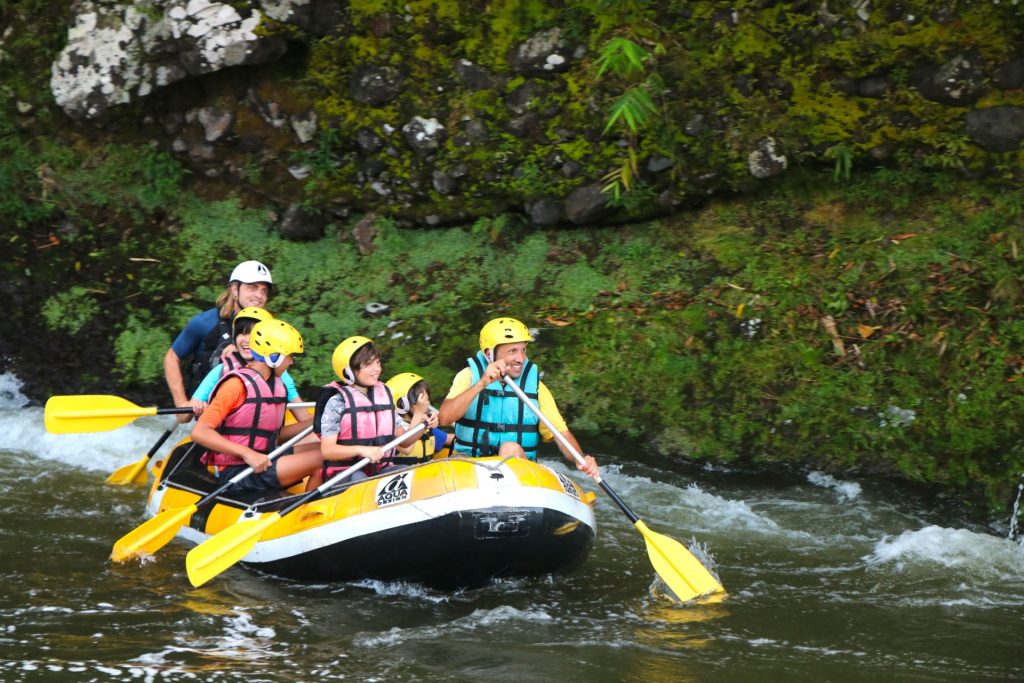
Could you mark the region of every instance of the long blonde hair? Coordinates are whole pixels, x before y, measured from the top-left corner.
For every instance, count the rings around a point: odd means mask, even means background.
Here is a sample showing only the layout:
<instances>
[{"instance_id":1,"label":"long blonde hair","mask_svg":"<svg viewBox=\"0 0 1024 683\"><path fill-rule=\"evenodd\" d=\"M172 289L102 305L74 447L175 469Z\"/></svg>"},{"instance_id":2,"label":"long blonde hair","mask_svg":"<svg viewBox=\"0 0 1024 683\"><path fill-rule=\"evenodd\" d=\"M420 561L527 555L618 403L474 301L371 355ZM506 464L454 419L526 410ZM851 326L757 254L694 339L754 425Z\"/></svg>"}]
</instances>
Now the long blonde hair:
<instances>
[{"instance_id":1,"label":"long blonde hair","mask_svg":"<svg viewBox=\"0 0 1024 683\"><path fill-rule=\"evenodd\" d=\"M234 317L237 298L233 291L233 283L230 283L216 300L216 305L219 310L219 317L223 319L230 319Z\"/></svg>"}]
</instances>

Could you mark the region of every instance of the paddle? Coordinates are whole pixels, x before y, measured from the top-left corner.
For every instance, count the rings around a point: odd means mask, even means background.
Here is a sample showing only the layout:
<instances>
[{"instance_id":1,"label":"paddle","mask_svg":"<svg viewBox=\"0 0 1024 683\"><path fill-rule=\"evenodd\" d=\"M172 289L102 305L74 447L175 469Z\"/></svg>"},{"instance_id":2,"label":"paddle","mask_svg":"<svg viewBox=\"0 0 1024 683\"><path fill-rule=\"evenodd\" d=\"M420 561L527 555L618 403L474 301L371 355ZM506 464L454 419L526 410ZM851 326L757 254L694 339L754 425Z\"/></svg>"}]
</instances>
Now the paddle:
<instances>
[{"instance_id":1,"label":"paddle","mask_svg":"<svg viewBox=\"0 0 1024 683\"><path fill-rule=\"evenodd\" d=\"M44 411L45 429L51 433L78 433L108 431L121 427L142 416L193 413L192 407L142 407L118 396L106 395L67 395L50 397L47 402ZM313 402L287 404L289 409L315 407Z\"/></svg>"},{"instance_id":2,"label":"paddle","mask_svg":"<svg viewBox=\"0 0 1024 683\"><path fill-rule=\"evenodd\" d=\"M656 572L682 603L698 597L724 591L724 587L711 573L685 546L671 538L651 531L599 475L595 480L630 520L645 539L649 558ZM505 384L512 388L520 399L544 424L580 465L584 463L583 457L555 427L551 422L525 394L512 378L506 375L504 379Z\"/></svg>"},{"instance_id":3,"label":"paddle","mask_svg":"<svg viewBox=\"0 0 1024 683\"><path fill-rule=\"evenodd\" d=\"M107 477L105 483L119 486L133 484L144 484L148 479L148 474L146 468L149 461L173 432L177 425L177 423L166 429L156 442L142 458L134 463L120 467Z\"/></svg>"},{"instance_id":4,"label":"paddle","mask_svg":"<svg viewBox=\"0 0 1024 683\"><path fill-rule=\"evenodd\" d=\"M163 511L122 537L114 544L110 559L115 562L124 562L143 552L153 554L169 542L198 509L212 502L222 493L253 472L252 467L247 467L227 482L189 506L168 509ZM271 452L268 457L272 460L312 432L312 426L306 428Z\"/></svg>"},{"instance_id":5,"label":"paddle","mask_svg":"<svg viewBox=\"0 0 1024 683\"><path fill-rule=\"evenodd\" d=\"M109 395L71 395L69 396L54 396L48 399L44 411L45 429L51 433L73 433L107 431L123 426L141 416L193 413L192 407L179 407L163 408L138 406L120 397Z\"/></svg>"},{"instance_id":6,"label":"paddle","mask_svg":"<svg viewBox=\"0 0 1024 683\"><path fill-rule=\"evenodd\" d=\"M329 489L344 479L365 467L370 462L369 458L363 458L354 465L339 473L312 491L307 493L280 511L267 514L255 519L236 522L189 551L186 558L186 566L189 579L193 586L199 587L238 562L247 555L266 531L281 519L300 507L320 497ZM385 451L392 449L412 435L424 429L426 423L422 422L381 447Z\"/></svg>"}]
</instances>

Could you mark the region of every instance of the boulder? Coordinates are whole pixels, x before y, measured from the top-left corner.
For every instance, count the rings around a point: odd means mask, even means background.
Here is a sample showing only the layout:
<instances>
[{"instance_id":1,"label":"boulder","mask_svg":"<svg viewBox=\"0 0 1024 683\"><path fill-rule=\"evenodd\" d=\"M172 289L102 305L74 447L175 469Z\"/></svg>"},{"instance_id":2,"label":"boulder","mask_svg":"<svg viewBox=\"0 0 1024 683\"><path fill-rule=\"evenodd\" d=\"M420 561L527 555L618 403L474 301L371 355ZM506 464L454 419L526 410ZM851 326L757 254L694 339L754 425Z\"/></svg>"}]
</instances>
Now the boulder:
<instances>
[{"instance_id":1,"label":"boulder","mask_svg":"<svg viewBox=\"0 0 1024 683\"><path fill-rule=\"evenodd\" d=\"M573 54L567 48L562 38L561 28L554 27L537 33L508 52L507 61L512 72L519 75L536 76L548 76L552 74L567 71L570 65L570 58Z\"/></svg>"},{"instance_id":2,"label":"boulder","mask_svg":"<svg viewBox=\"0 0 1024 683\"><path fill-rule=\"evenodd\" d=\"M401 92L402 80L401 76L397 70L389 66L364 65L355 69L350 79L350 93L355 100L371 106L381 106L390 102Z\"/></svg>"},{"instance_id":3,"label":"boulder","mask_svg":"<svg viewBox=\"0 0 1024 683\"><path fill-rule=\"evenodd\" d=\"M967 113L966 132L971 139L986 150L992 152L1007 152L1020 149L1024 143L1024 107L1007 105L973 110Z\"/></svg>"},{"instance_id":4,"label":"boulder","mask_svg":"<svg viewBox=\"0 0 1024 683\"><path fill-rule=\"evenodd\" d=\"M312 241L322 238L324 233L325 222L322 216L299 203L295 202L290 205L286 211L279 226L279 232L284 239L295 241Z\"/></svg>"},{"instance_id":5,"label":"boulder","mask_svg":"<svg viewBox=\"0 0 1024 683\"><path fill-rule=\"evenodd\" d=\"M416 116L402 127L402 132L406 140L418 156L425 157L437 151L444 138L445 127L434 118L427 119L419 116Z\"/></svg>"},{"instance_id":6,"label":"boulder","mask_svg":"<svg viewBox=\"0 0 1024 683\"><path fill-rule=\"evenodd\" d=\"M599 182L575 188L565 199L564 208L566 218L575 225L584 225L598 222L611 212L607 202L608 196L602 190L603 184Z\"/></svg>"},{"instance_id":7,"label":"boulder","mask_svg":"<svg viewBox=\"0 0 1024 683\"><path fill-rule=\"evenodd\" d=\"M767 137L757 142L754 150L748 154L748 169L753 178L765 179L779 175L784 172L788 164L786 156L777 150L777 144L773 137Z\"/></svg>"}]
</instances>

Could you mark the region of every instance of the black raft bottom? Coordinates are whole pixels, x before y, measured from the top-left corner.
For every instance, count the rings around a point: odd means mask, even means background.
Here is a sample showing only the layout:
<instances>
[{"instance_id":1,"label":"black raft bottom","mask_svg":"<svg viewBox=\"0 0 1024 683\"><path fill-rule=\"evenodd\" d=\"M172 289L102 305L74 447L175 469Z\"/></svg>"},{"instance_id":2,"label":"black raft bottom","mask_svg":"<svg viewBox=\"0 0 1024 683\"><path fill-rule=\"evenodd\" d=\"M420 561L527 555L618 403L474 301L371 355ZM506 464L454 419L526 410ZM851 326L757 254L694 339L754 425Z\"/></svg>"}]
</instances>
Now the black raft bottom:
<instances>
[{"instance_id":1,"label":"black raft bottom","mask_svg":"<svg viewBox=\"0 0 1024 683\"><path fill-rule=\"evenodd\" d=\"M431 520L403 526L344 541L293 557L266 563L248 563L253 569L293 580L321 582L368 579L413 581L440 590L481 587L495 578L536 576L569 571L583 562L592 547L595 534L589 526L561 512L538 508L491 508L484 510L462 511Z\"/></svg>"}]
</instances>

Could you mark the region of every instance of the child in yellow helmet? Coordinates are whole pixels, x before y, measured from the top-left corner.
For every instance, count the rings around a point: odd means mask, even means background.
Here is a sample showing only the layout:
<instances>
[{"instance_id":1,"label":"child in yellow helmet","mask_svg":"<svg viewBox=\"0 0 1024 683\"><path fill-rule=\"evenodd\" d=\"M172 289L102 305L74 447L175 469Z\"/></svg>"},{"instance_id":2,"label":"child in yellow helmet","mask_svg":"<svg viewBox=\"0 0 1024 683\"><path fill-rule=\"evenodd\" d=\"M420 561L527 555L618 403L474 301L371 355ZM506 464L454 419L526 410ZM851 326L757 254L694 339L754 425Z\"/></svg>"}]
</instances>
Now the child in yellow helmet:
<instances>
[{"instance_id":1,"label":"child in yellow helmet","mask_svg":"<svg viewBox=\"0 0 1024 683\"><path fill-rule=\"evenodd\" d=\"M428 415L434 411L431 405L430 386L423 377L415 373L405 372L392 377L386 383L393 396L397 414L407 427L414 420L423 415ZM423 434L417 442L398 448L404 457L397 457L392 459L393 464L413 464L438 457L445 457L451 454L451 445L454 440L454 435L435 427Z\"/></svg>"},{"instance_id":2,"label":"child in yellow helmet","mask_svg":"<svg viewBox=\"0 0 1024 683\"><path fill-rule=\"evenodd\" d=\"M361 471L351 475L349 481L356 481L383 472L388 466L383 461L390 456L381 447L420 422L426 422L429 428L437 425L437 416L420 415L407 426L398 419L390 390L380 379L382 369L380 351L370 338L353 336L340 343L332 355L332 365L338 379L324 386L318 399L314 414L314 431L321 439L321 451L323 466L316 478L312 478L306 488L312 487L317 480L326 480L343 471L364 457L372 462ZM410 436L409 444L415 440Z\"/></svg>"},{"instance_id":3,"label":"child in yellow helmet","mask_svg":"<svg viewBox=\"0 0 1024 683\"><path fill-rule=\"evenodd\" d=\"M254 473L234 484L237 490L283 489L293 485L320 468L320 455L318 450L307 450L282 456L271 462L267 455L274 447L279 437L288 438L310 424L310 419L284 427L287 399L281 376L292 363L292 355L303 352L303 339L294 327L281 320L264 320L256 323L251 332L252 359L243 367L235 369L225 375L214 389L210 402L192 430L192 440L207 449L202 462L215 468L219 479L226 482L247 466L253 467Z\"/></svg>"}]
</instances>

